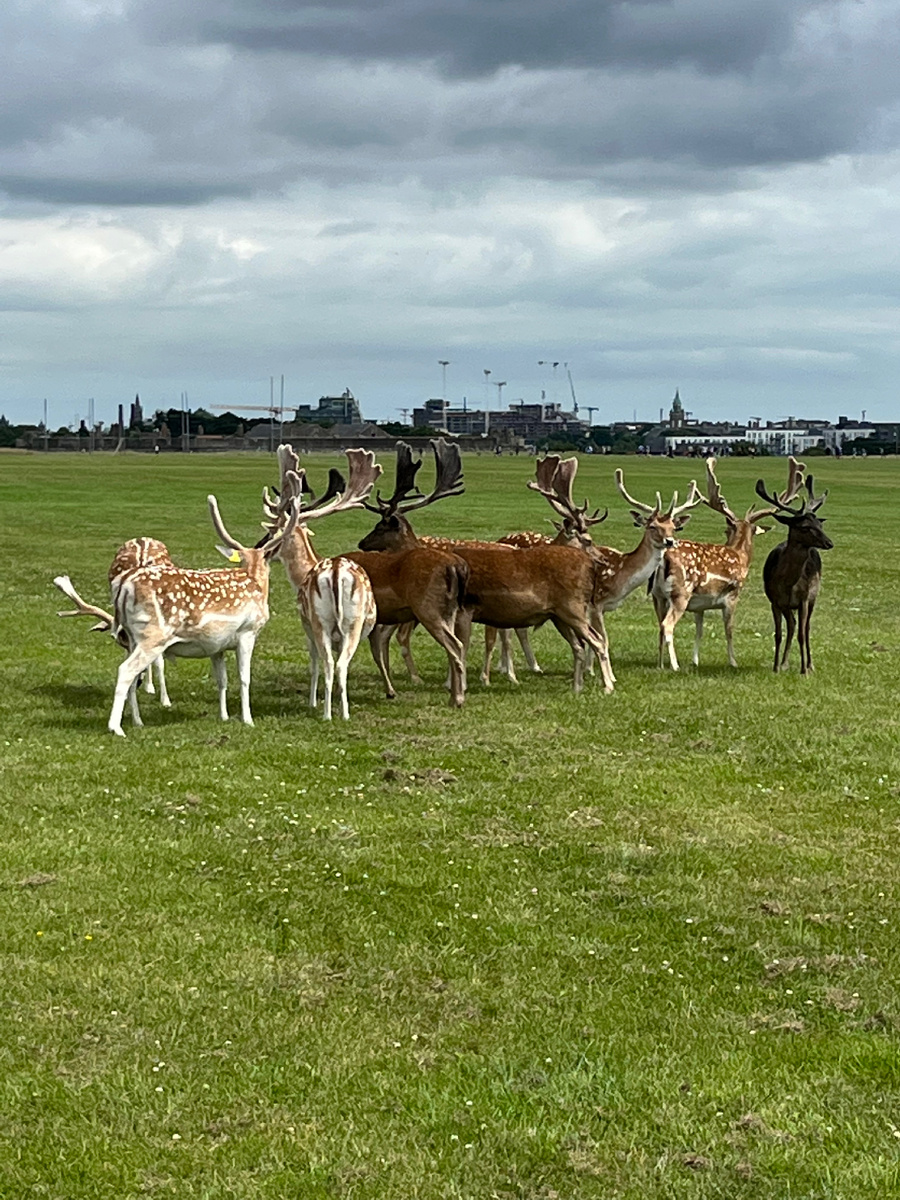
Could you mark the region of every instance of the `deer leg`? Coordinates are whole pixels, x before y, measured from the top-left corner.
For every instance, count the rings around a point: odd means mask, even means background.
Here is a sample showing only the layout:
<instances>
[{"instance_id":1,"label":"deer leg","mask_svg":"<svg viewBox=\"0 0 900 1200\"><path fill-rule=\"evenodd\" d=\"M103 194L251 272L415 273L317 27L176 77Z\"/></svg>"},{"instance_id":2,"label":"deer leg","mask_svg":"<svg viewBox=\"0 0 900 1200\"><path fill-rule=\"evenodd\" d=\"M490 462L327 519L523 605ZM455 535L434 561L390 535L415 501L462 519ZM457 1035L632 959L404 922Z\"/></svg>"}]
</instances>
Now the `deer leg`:
<instances>
[{"instance_id":1,"label":"deer leg","mask_svg":"<svg viewBox=\"0 0 900 1200\"><path fill-rule=\"evenodd\" d=\"M153 665L151 672L155 667L157 677L161 706L167 708L171 707L171 701L167 690L165 674L165 660L161 654Z\"/></svg>"},{"instance_id":2,"label":"deer leg","mask_svg":"<svg viewBox=\"0 0 900 1200\"><path fill-rule=\"evenodd\" d=\"M494 650L496 643L498 631L494 627L485 626L484 635L484 657L482 671L480 677L480 681L486 686L490 686L490 676L492 659ZM503 657L502 640L501 643L501 670L503 667Z\"/></svg>"},{"instance_id":3,"label":"deer leg","mask_svg":"<svg viewBox=\"0 0 900 1200\"><path fill-rule=\"evenodd\" d=\"M572 628L557 618L550 618L560 634L570 646L573 654L573 675L572 680L573 690L577 695L583 690L584 672L584 646L582 641Z\"/></svg>"},{"instance_id":4,"label":"deer leg","mask_svg":"<svg viewBox=\"0 0 900 1200\"><path fill-rule=\"evenodd\" d=\"M220 719L224 721L228 721L227 704L227 672L224 653L220 652L210 656L211 667L218 691Z\"/></svg>"},{"instance_id":5,"label":"deer leg","mask_svg":"<svg viewBox=\"0 0 900 1200\"><path fill-rule=\"evenodd\" d=\"M108 722L108 730L118 736L125 737L121 722L126 698L130 698L132 709L132 717L136 716L135 725L142 725L137 703L137 680L142 671L146 670L161 651L161 647L155 646L147 649L138 644L127 656L119 666L112 708Z\"/></svg>"},{"instance_id":6,"label":"deer leg","mask_svg":"<svg viewBox=\"0 0 900 1200\"><path fill-rule=\"evenodd\" d=\"M775 646L773 671L777 673L779 668L779 658L782 641L782 611L774 604L771 605L775 629Z\"/></svg>"},{"instance_id":7,"label":"deer leg","mask_svg":"<svg viewBox=\"0 0 900 1200\"><path fill-rule=\"evenodd\" d=\"M786 636L784 649L779 669L783 671L787 669L789 654L796 628L796 617L793 609L785 609L786 632Z\"/></svg>"},{"instance_id":8,"label":"deer leg","mask_svg":"<svg viewBox=\"0 0 900 1200\"><path fill-rule=\"evenodd\" d=\"M349 635L345 637L336 661L336 670L337 684L341 708L341 715L344 720L349 720L348 679L348 673L350 662L360 641L361 627L351 631Z\"/></svg>"},{"instance_id":9,"label":"deer leg","mask_svg":"<svg viewBox=\"0 0 900 1200\"><path fill-rule=\"evenodd\" d=\"M396 695L390 676L388 654L390 638L397 626L390 625L376 624L369 636L369 642L373 660L381 675L385 685L387 699L394 699Z\"/></svg>"},{"instance_id":10,"label":"deer leg","mask_svg":"<svg viewBox=\"0 0 900 1200\"><path fill-rule=\"evenodd\" d=\"M329 722L332 718L332 705L335 669L334 655L330 637L326 634L323 638L319 650L323 665L324 683L324 699L323 718Z\"/></svg>"},{"instance_id":11,"label":"deer leg","mask_svg":"<svg viewBox=\"0 0 900 1200\"><path fill-rule=\"evenodd\" d=\"M611 663L608 646L608 637L605 625L605 617L601 608L595 608L591 620L591 628L596 631L605 648L606 659L604 671L604 663L600 659L601 674L605 686L605 690L609 691L613 690L613 686L617 681Z\"/></svg>"},{"instance_id":12,"label":"deer leg","mask_svg":"<svg viewBox=\"0 0 900 1200\"><path fill-rule=\"evenodd\" d=\"M507 629L500 629L499 633L501 649L500 669L511 683L518 684L512 648L511 631ZM517 634L524 635L526 639L525 644L527 644L527 631L517 630Z\"/></svg>"},{"instance_id":13,"label":"deer leg","mask_svg":"<svg viewBox=\"0 0 900 1200\"><path fill-rule=\"evenodd\" d=\"M423 681L417 670L410 647L411 637L419 621L411 621L402 623L397 629L397 643L411 682L415 684L422 684Z\"/></svg>"},{"instance_id":14,"label":"deer leg","mask_svg":"<svg viewBox=\"0 0 900 1200\"><path fill-rule=\"evenodd\" d=\"M810 631L811 619L815 604L815 600L810 600L808 604L805 626L805 638L807 671L810 672L814 670L811 658L810 639Z\"/></svg>"},{"instance_id":15,"label":"deer leg","mask_svg":"<svg viewBox=\"0 0 900 1200\"><path fill-rule=\"evenodd\" d=\"M516 629L515 633L518 639L530 673L543 674L542 669L537 662L530 643L530 632L528 628Z\"/></svg>"},{"instance_id":16,"label":"deer leg","mask_svg":"<svg viewBox=\"0 0 900 1200\"><path fill-rule=\"evenodd\" d=\"M309 660L310 676L309 696L308 701L309 707L315 709L317 704L319 669L319 654L317 645L311 629L304 620L304 629L306 636Z\"/></svg>"},{"instance_id":17,"label":"deer leg","mask_svg":"<svg viewBox=\"0 0 900 1200\"><path fill-rule=\"evenodd\" d=\"M802 600L799 605L798 616L798 630L797 634L800 657L800 672L803 676L808 673L807 656L808 629L809 617L809 605L807 600Z\"/></svg>"},{"instance_id":18,"label":"deer leg","mask_svg":"<svg viewBox=\"0 0 900 1200\"><path fill-rule=\"evenodd\" d=\"M251 664L256 635L252 633L247 633L239 636L236 646L236 653L240 687L240 696L242 720L245 724L252 726L253 722L250 707L250 688Z\"/></svg>"},{"instance_id":19,"label":"deer leg","mask_svg":"<svg viewBox=\"0 0 900 1200\"><path fill-rule=\"evenodd\" d=\"M702 609L695 613L695 639L692 660L694 666L699 668L699 652L703 634L703 629L704 613Z\"/></svg>"},{"instance_id":20,"label":"deer leg","mask_svg":"<svg viewBox=\"0 0 900 1200\"><path fill-rule=\"evenodd\" d=\"M730 603L726 602L725 606L722 611L726 639L727 653L729 663L731 667L736 668L738 667L734 652L733 639L736 601L735 597L735 601Z\"/></svg>"}]
</instances>

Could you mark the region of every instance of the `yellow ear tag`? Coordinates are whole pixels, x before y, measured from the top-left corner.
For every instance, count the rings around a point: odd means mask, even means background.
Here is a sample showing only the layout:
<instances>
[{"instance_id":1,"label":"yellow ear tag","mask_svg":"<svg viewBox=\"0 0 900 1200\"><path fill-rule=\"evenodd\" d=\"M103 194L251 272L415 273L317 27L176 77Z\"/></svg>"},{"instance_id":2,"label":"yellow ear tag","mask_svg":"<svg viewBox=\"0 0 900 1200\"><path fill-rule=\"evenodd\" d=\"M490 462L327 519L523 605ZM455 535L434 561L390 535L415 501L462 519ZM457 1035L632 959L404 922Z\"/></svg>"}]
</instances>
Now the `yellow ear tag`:
<instances>
[{"instance_id":1,"label":"yellow ear tag","mask_svg":"<svg viewBox=\"0 0 900 1200\"><path fill-rule=\"evenodd\" d=\"M228 557L227 561L236 564L240 564L242 560L240 555L237 550L232 550L231 554Z\"/></svg>"}]
</instances>

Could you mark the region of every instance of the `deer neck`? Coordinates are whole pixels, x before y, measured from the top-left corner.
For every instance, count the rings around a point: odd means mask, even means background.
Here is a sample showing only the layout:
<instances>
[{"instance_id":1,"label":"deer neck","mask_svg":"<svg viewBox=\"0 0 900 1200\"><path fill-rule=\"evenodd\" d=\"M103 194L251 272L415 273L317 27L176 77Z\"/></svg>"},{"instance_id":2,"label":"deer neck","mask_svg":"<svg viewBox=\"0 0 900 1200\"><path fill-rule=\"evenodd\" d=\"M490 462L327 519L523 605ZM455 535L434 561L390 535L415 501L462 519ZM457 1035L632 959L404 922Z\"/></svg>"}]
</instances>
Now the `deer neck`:
<instances>
[{"instance_id":1,"label":"deer neck","mask_svg":"<svg viewBox=\"0 0 900 1200\"><path fill-rule=\"evenodd\" d=\"M319 560L312 546L306 526L298 523L287 539L283 542L279 552L288 580L295 591L299 591L312 569Z\"/></svg>"},{"instance_id":2,"label":"deer neck","mask_svg":"<svg viewBox=\"0 0 900 1200\"><path fill-rule=\"evenodd\" d=\"M752 556L754 536L754 523L746 520L740 520L734 527L730 526L727 534L725 545L743 556L749 565Z\"/></svg>"},{"instance_id":3,"label":"deer neck","mask_svg":"<svg viewBox=\"0 0 900 1200\"><path fill-rule=\"evenodd\" d=\"M622 557L621 576L623 580L628 580L629 590L643 583L653 575L662 562L665 552L665 547L654 547L649 529L645 528L640 542L633 550Z\"/></svg>"}]
</instances>

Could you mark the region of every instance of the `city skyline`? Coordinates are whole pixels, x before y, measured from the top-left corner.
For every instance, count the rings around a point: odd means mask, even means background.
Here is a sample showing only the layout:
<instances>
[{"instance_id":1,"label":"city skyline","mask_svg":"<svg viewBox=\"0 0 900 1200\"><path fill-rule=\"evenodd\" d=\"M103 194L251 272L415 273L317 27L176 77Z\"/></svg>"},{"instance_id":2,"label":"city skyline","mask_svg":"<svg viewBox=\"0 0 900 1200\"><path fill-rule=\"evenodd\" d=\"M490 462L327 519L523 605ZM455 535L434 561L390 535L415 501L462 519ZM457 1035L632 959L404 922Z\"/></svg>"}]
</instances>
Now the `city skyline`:
<instances>
[{"instance_id":1,"label":"city skyline","mask_svg":"<svg viewBox=\"0 0 900 1200\"><path fill-rule=\"evenodd\" d=\"M329 7L298 0L200 0L187 7L172 0L49 0L3 7L0 102L7 117L0 127L0 409L12 422L40 419L45 396L57 427L85 414L89 397L105 421L137 391L149 409L177 407L185 391L193 407L268 403L270 376L285 376L291 406L350 387L372 420L389 420L435 396L482 407L493 380L495 407L541 396L569 405L567 380L553 383L547 362L569 362L579 404L596 408L604 420L654 419L678 386L688 408L709 421L748 414L774 420L802 412L897 417L896 298L900 276L900 83L896 3L881 0L734 0L727 7L701 0L561 0L556 6L482 0L351 0Z\"/></svg>"}]
</instances>

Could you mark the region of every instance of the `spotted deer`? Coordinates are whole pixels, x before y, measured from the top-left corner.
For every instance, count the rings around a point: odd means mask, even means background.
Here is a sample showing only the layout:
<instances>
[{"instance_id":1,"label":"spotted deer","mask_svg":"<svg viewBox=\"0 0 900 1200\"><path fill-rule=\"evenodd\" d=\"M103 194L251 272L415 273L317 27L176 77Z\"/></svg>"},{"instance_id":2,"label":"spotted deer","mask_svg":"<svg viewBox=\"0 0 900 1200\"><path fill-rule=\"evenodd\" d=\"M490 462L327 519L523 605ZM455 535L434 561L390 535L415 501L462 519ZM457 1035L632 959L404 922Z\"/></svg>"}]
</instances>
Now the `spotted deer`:
<instances>
[{"instance_id":1,"label":"spotted deer","mask_svg":"<svg viewBox=\"0 0 900 1200\"><path fill-rule=\"evenodd\" d=\"M332 698L336 676L342 718L349 719L347 680L349 666L361 639L369 636L376 623L377 609L372 585L364 569L344 556L320 559L311 545L308 522L338 512L362 507L382 471L369 450L348 449L349 484L335 471L327 491L318 501L306 484L305 473L291 445L281 444L277 452L281 487L277 501L264 492L267 537L277 533L291 505L298 506L298 518L290 534L282 539L278 553L295 594L308 645L310 660L310 707L316 708L320 667L324 677L323 719L332 720ZM311 502L304 504L304 494L312 494Z\"/></svg>"},{"instance_id":2,"label":"spotted deer","mask_svg":"<svg viewBox=\"0 0 900 1200\"><path fill-rule=\"evenodd\" d=\"M115 624L122 629L132 649L119 668L108 729L118 736L124 736L121 721L126 698L135 680L158 656L210 658L218 688L220 717L227 720L225 651L236 651L240 684L242 721L252 726L249 691L252 654L258 634L268 619L269 566L283 539L291 534L298 515L294 505L281 530L268 540L264 547L246 548L228 533L221 518L215 496L207 497L212 522L223 543L238 554L241 566L235 569L187 570L164 564L149 565L129 572L115 595ZM135 700L134 724L142 724Z\"/></svg>"},{"instance_id":3,"label":"spotted deer","mask_svg":"<svg viewBox=\"0 0 900 1200\"><path fill-rule=\"evenodd\" d=\"M776 508L752 506L741 519L728 507L715 474L716 459L710 457L706 460L707 478L707 493L703 501L709 508L723 516L726 522L726 541L724 545L680 541L675 549L667 551L661 564L652 578L650 588L659 626L658 664L663 668L666 649L672 670L679 670L674 641L674 631L684 612L691 612L695 619L695 636L692 662L698 667L705 612L716 610L722 611L726 641L728 662L733 668L737 667L733 644L735 609L750 569L755 537L766 530L759 522L774 515ZM787 487L778 500L788 504L796 495L802 483L804 467L794 457L789 458Z\"/></svg>"},{"instance_id":4,"label":"spotted deer","mask_svg":"<svg viewBox=\"0 0 900 1200\"><path fill-rule=\"evenodd\" d=\"M114 604L117 590L129 572L148 565L172 564L166 544L156 539L143 537L125 542L116 552L108 573L109 581ZM128 654L132 648L124 630L116 626L113 614L84 601L75 589L68 575L55 577L53 583L76 605L76 609L57 612L62 617L93 616L97 621L90 631L108 632ZM159 686L160 702L163 707L171 707L171 701L167 691L163 657L158 657L143 675L144 690L149 694L156 694L152 674L156 672ZM139 680L135 680L129 695L132 717L136 710L135 691Z\"/></svg>"},{"instance_id":5,"label":"spotted deer","mask_svg":"<svg viewBox=\"0 0 900 1200\"><path fill-rule=\"evenodd\" d=\"M822 563L819 551L832 549L834 544L824 531L824 519L815 515L827 497L827 492L815 498L813 476L809 474L806 478L807 498L802 501L799 509L792 508L784 497L767 494L761 478L756 485L756 493L774 507L774 519L788 527L788 538L771 551L764 565L764 589L771 606L775 627L774 671L785 670L796 626L802 675L813 670L809 638L810 622L820 588ZM787 623L787 636L779 662L782 639L782 617Z\"/></svg>"}]
</instances>

